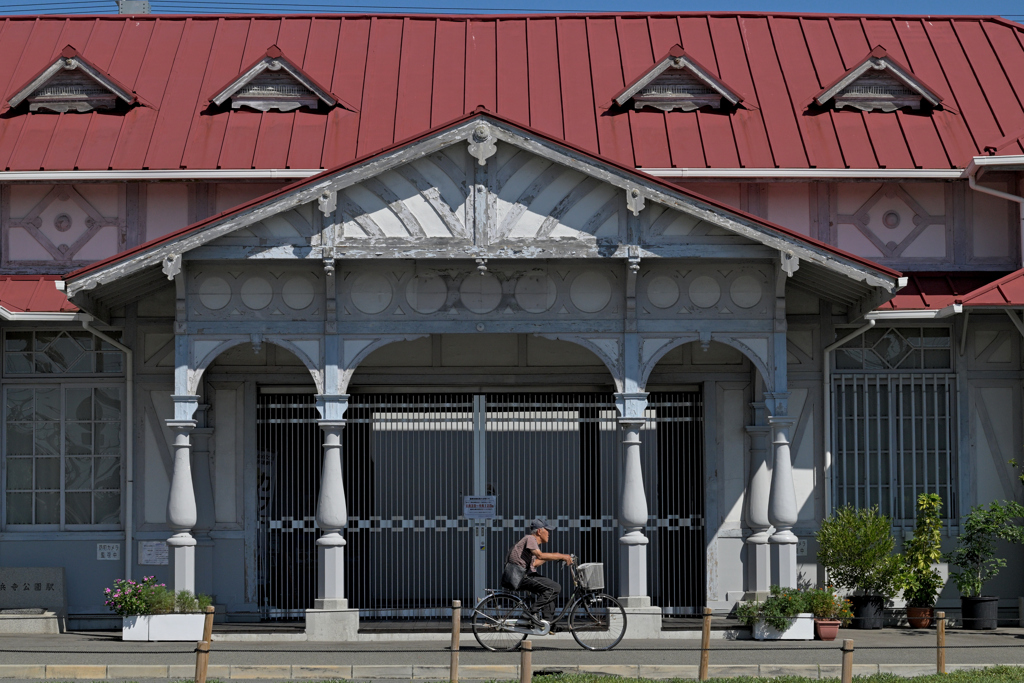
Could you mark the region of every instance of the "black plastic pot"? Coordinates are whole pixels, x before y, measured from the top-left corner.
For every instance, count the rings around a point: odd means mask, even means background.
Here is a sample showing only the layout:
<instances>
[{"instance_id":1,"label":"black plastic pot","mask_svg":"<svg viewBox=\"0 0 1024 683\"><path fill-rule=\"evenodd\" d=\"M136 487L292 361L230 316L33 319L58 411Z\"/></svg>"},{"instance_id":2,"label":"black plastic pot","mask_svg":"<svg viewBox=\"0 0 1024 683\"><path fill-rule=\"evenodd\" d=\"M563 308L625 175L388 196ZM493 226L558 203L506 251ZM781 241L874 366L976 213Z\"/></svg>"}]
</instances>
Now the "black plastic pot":
<instances>
[{"instance_id":1,"label":"black plastic pot","mask_svg":"<svg viewBox=\"0 0 1024 683\"><path fill-rule=\"evenodd\" d=\"M868 595L864 596L854 596L850 598L853 609L853 619L851 624L852 628L861 629L881 629L884 624L884 600L883 596Z\"/></svg>"},{"instance_id":2,"label":"black plastic pot","mask_svg":"<svg viewBox=\"0 0 1024 683\"><path fill-rule=\"evenodd\" d=\"M963 629L988 630L995 630L998 625L998 597L992 596L980 596L976 597L961 597Z\"/></svg>"}]
</instances>

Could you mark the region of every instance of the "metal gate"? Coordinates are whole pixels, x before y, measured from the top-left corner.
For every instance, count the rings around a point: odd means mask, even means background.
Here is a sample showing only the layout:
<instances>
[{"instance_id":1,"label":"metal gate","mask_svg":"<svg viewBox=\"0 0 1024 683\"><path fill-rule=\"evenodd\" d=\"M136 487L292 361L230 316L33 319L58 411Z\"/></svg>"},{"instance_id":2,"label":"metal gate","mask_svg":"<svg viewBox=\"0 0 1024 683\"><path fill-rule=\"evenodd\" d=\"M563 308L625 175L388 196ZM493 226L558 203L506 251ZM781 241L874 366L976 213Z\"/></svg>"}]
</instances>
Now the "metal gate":
<instances>
[{"instance_id":1,"label":"metal gate","mask_svg":"<svg viewBox=\"0 0 1024 683\"><path fill-rule=\"evenodd\" d=\"M528 520L543 515L556 527L549 548L606 564L606 585L617 594L619 548L617 514L621 466L621 436L612 394L461 394L409 395L353 394L350 400L343 437L343 470L349 514L346 536L346 595L363 619L428 619L446 616L452 598L471 604L496 584L506 551L522 536ZM643 468L650 509L648 572L652 600L668 614L698 613L705 600L704 488L702 406L699 392L652 394L641 435ZM269 529L261 553L288 546L273 534L306 539L288 558L299 558L306 576L284 595L305 595L311 607L316 577L314 534L284 530L312 527L319 473L305 481L305 495L291 493L291 500L302 499L306 504ZM494 496L493 518L471 519L463 513L466 496ZM270 576L292 576L299 571L277 567L277 559L263 557L258 565ZM277 611L264 611L264 618L300 618L300 606L283 607L279 598ZM291 401L312 403L313 396L294 396L269 404L300 411ZM568 575L560 569L545 569L546 574L561 582L568 594ZM309 412L282 419L308 420ZM308 460L308 455L294 452L291 460ZM275 474L295 471L278 465Z\"/></svg>"}]
</instances>

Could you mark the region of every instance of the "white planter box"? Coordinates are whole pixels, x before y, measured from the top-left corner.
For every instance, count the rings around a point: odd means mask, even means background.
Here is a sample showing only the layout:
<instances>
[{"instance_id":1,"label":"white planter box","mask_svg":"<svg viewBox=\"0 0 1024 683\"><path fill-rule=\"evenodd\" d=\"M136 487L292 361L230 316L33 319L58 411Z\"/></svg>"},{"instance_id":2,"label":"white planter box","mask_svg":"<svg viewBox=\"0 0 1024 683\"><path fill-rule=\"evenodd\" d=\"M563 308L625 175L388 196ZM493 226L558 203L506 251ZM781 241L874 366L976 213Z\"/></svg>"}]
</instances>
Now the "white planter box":
<instances>
[{"instance_id":1,"label":"white planter box","mask_svg":"<svg viewBox=\"0 0 1024 683\"><path fill-rule=\"evenodd\" d=\"M196 614L170 614L123 617L122 639L126 641L176 641L197 642L202 640L205 617L201 612Z\"/></svg>"},{"instance_id":2,"label":"white planter box","mask_svg":"<svg viewBox=\"0 0 1024 683\"><path fill-rule=\"evenodd\" d=\"M814 618L812 613L800 613L794 618L790 627L781 632L762 621L755 622L753 629L753 635L756 640L814 640Z\"/></svg>"}]
</instances>

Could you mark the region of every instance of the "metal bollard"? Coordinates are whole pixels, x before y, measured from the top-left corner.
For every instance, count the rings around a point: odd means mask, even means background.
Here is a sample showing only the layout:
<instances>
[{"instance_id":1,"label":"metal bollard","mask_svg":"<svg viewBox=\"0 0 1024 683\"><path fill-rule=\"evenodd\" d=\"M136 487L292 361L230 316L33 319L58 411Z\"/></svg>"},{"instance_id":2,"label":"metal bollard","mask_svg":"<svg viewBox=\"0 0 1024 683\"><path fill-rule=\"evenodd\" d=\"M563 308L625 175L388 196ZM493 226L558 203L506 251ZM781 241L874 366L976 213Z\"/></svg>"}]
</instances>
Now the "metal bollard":
<instances>
[{"instance_id":1,"label":"metal bollard","mask_svg":"<svg viewBox=\"0 0 1024 683\"><path fill-rule=\"evenodd\" d=\"M710 645L711 609L706 606L703 611L703 617L701 647L700 662L698 676L698 680L705 682L708 678L709 650Z\"/></svg>"},{"instance_id":2,"label":"metal bollard","mask_svg":"<svg viewBox=\"0 0 1024 683\"><path fill-rule=\"evenodd\" d=\"M941 611L935 613L936 621L937 645L937 674L946 674L945 655L945 628L946 624L945 619L945 613Z\"/></svg>"},{"instance_id":3,"label":"metal bollard","mask_svg":"<svg viewBox=\"0 0 1024 683\"><path fill-rule=\"evenodd\" d=\"M853 663L854 641L851 639L845 639L841 647L842 655L842 664L841 683L852 683L853 671Z\"/></svg>"},{"instance_id":4,"label":"metal bollard","mask_svg":"<svg viewBox=\"0 0 1024 683\"><path fill-rule=\"evenodd\" d=\"M461 621L461 600L452 600L452 637L451 644L450 681L453 683L457 683L459 679L459 656Z\"/></svg>"},{"instance_id":5,"label":"metal bollard","mask_svg":"<svg viewBox=\"0 0 1024 683\"><path fill-rule=\"evenodd\" d=\"M215 608L212 606L207 606L205 616L203 634L203 640L197 643L196 656L195 683L206 683L209 659L210 643L212 636L212 630Z\"/></svg>"},{"instance_id":6,"label":"metal bollard","mask_svg":"<svg viewBox=\"0 0 1024 683\"><path fill-rule=\"evenodd\" d=\"M532 683L532 642L529 640L524 640L521 645L520 683Z\"/></svg>"}]
</instances>

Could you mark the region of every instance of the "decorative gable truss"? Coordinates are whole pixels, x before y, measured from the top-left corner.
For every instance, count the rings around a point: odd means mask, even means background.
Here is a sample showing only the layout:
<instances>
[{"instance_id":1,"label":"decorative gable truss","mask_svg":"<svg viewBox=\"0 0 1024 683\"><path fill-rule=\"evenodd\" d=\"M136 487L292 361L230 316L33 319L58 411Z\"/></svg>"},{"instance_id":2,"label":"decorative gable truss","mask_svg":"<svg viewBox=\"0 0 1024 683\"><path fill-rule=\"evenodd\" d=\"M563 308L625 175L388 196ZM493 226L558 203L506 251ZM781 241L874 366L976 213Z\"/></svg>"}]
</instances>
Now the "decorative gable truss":
<instances>
[{"instance_id":1,"label":"decorative gable truss","mask_svg":"<svg viewBox=\"0 0 1024 683\"><path fill-rule=\"evenodd\" d=\"M134 93L83 58L73 46L67 45L56 60L15 93L7 102L10 108L14 108L27 101L30 111L49 111L58 113L75 112L87 112L98 109L113 109L119 100L129 106L139 100Z\"/></svg>"},{"instance_id":2,"label":"decorative gable truss","mask_svg":"<svg viewBox=\"0 0 1024 683\"><path fill-rule=\"evenodd\" d=\"M613 101L619 106L624 106L632 100L634 109L650 107L666 111L677 109L684 111L692 111L705 107L721 109L723 102L736 107L743 98L719 80L707 69L685 52L680 45L676 45L651 69L623 90Z\"/></svg>"},{"instance_id":3,"label":"decorative gable truss","mask_svg":"<svg viewBox=\"0 0 1024 683\"><path fill-rule=\"evenodd\" d=\"M230 99L232 109L247 107L264 112L272 110L290 111L304 107L315 111L322 104L328 109L339 105L351 111L355 109L332 94L301 69L289 61L275 44L267 50L266 54L210 99L211 103L220 106Z\"/></svg>"},{"instance_id":4,"label":"decorative gable truss","mask_svg":"<svg viewBox=\"0 0 1024 683\"><path fill-rule=\"evenodd\" d=\"M836 109L851 107L864 111L876 110L890 112L907 107L920 110L923 102L934 108L940 105L942 98L905 67L888 55L883 47L875 47L865 59L815 96L813 101L822 107L833 101Z\"/></svg>"}]
</instances>

